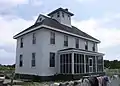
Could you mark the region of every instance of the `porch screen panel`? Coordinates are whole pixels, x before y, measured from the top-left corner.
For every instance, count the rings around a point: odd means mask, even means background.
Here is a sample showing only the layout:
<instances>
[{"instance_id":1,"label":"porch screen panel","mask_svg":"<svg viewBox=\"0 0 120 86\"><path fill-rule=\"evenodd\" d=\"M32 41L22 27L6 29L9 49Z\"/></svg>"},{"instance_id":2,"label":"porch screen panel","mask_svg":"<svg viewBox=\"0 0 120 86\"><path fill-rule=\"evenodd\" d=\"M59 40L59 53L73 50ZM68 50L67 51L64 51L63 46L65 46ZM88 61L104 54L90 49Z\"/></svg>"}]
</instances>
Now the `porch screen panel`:
<instances>
[{"instance_id":1,"label":"porch screen panel","mask_svg":"<svg viewBox=\"0 0 120 86\"><path fill-rule=\"evenodd\" d=\"M89 73L89 56L88 55L84 56L87 58L85 58L86 60L86 73Z\"/></svg>"},{"instance_id":2,"label":"porch screen panel","mask_svg":"<svg viewBox=\"0 0 120 86\"><path fill-rule=\"evenodd\" d=\"M101 56L97 56L97 72L103 72L103 57Z\"/></svg>"},{"instance_id":3,"label":"porch screen panel","mask_svg":"<svg viewBox=\"0 0 120 86\"><path fill-rule=\"evenodd\" d=\"M60 57L60 73L64 73L64 74L68 73L72 73L72 54L70 53L68 54L61 54Z\"/></svg>"},{"instance_id":4,"label":"porch screen panel","mask_svg":"<svg viewBox=\"0 0 120 86\"><path fill-rule=\"evenodd\" d=\"M84 73L84 55L82 54L74 53L74 73Z\"/></svg>"},{"instance_id":5,"label":"porch screen panel","mask_svg":"<svg viewBox=\"0 0 120 86\"><path fill-rule=\"evenodd\" d=\"M96 60L94 55L93 57L92 55L93 61L93 72L96 72L96 61L94 60Z\"/></svg>"}]
</instances>

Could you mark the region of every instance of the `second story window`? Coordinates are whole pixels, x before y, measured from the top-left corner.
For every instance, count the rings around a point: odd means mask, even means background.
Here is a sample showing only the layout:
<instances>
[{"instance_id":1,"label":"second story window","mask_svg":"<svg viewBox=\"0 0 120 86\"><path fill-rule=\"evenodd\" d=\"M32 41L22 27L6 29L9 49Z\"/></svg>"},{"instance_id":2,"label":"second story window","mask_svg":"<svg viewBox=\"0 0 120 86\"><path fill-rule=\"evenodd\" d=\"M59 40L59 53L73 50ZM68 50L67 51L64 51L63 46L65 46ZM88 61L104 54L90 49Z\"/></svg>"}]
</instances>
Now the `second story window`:
<instances>
[{"instance_id":1,"label":"second story window","mask_svg":"<svg viewBox=\"0 0 120 86\"><path fill-rule=\"evenodd\" d=\"M34 67L36 66L36 60L35 62L36 53L32 53L32 55L31 66Z\"/></svg>"},{"instance_id":2,"label":"second story window","mask_svg":"<svg viewBox=\"0 0 120 86\"><path fill-rule=\"evenodd\" d=\"M92 50L95 51L95 43L93 43L93 45Z\"/></svg>"},{"instance_id":3,"label":"second story window","mask_svg":"<svg viewBox=\"0 0 120 86\"><path fill-rule=\"evenodd\" d=\"M64 35L64 46L68 46L68 36Z\"/></svg>"},{"instance_id":4,"label":"second story window","mask_svg":"<svg viewBox=\"0 0 120 86\"><path fill-rule=\"evenodd\" d=\"M58 17L60 17L60 13L58 11L57 16Z\"/></svg>"},{"instance_id":5,"label":"second story window","mask_svg":"<svg viewBox=\"0 0 120 86\"><path fill-rule=\"evenodd\" d=\"M20 48L23 48L23 38L21 38L20 41Z\"/></svg>"},{"instance_id":6,"label":"second story window","mask_svg":"<svg viewBox=\"0 0 120 86\"><path fill-rule=\"evenodd\" d=\"M50 44L55 44L55 32L51 32L50 35Z\"/></svg>"},{"instance_id":7,"label":"second story window","mask_svg":"<svg viewBox=\"0 0 120 86\"><path fill-rule=\"evenodd\" d=\"M50 67L55 67L55 53L51 52L50 53Z\"/></svg>"},{"instance_id":8,"label":"second story window","mask_svg":"<svg viewBox=\"0 0 120 86\"><path fill-rule=\"evenodd\" d=\"M85 41L85 50L88 50L88 41Z\"/></svg>"},{"instance_id":9,"label":"second story window","mask_svg":"<svg viewBox=\"0 0 120 86\"><path fill-rule=\"evenodd\" d=\"M76 48L79 48L79 39L77 37L75 40Z\"/></svg>"},{"instance_id":10,"label":"second story window","mask_svg":"<svg viewBox=\"0 0 120 86\"><path fill-rule=\"evenodd\" d=\"M19 67L22 67L23 65L23 55L20 55L19 58Z\"/></svg>"},{"instance_id":11,"label":"second story window","mask_svg":"<svg viewBox=\"0 0 120 86\"><path fill-rule=\"evenodd\" d=\"M37 34L33 33L32 43L35 44L36 44L36 35Z\"/></svg>"}]
</instances>

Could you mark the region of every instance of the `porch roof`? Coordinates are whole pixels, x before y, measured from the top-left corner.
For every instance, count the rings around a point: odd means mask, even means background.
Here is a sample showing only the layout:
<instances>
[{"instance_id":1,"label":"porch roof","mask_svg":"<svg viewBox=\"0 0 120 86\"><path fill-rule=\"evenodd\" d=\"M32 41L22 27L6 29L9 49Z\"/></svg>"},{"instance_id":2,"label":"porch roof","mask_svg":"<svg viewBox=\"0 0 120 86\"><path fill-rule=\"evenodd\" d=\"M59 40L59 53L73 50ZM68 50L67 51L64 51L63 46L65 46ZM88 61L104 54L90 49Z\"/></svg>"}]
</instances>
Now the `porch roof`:
<instances>
[{"instance_id":1,"label":"porch roof","mask_svg":"<svg viewBox=\"0 0 120 86\"><path fill-rule=\"evenodd\" d=\"M71 48L65 48L67 49L63 49L58 51L59 53L62 52L70 52L68 51L72 52L70 51L74 52L77 52L89 54L93 54L100 55L104 56L105 54L93 51L83 50L84 49Z\"/></svg>"}]
</instances>

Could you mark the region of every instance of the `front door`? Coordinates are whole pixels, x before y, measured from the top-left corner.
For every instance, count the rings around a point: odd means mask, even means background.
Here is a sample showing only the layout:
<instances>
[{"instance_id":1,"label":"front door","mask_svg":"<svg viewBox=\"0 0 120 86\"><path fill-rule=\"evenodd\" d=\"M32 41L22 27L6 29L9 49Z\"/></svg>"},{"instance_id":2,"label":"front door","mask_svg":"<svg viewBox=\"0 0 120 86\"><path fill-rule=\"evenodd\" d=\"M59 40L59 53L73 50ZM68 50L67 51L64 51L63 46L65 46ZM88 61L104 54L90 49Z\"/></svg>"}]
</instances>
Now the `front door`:
<instances>
[{"instance_id":1,"label":"front door","mask_svg":"<svg viewBox=\"0 0 120 86\"><path fill-rule=\"evenodd\" d=\"M92 73L93 71L93 58L89 58L89 73Z\"/></svg>"}]
</instances>

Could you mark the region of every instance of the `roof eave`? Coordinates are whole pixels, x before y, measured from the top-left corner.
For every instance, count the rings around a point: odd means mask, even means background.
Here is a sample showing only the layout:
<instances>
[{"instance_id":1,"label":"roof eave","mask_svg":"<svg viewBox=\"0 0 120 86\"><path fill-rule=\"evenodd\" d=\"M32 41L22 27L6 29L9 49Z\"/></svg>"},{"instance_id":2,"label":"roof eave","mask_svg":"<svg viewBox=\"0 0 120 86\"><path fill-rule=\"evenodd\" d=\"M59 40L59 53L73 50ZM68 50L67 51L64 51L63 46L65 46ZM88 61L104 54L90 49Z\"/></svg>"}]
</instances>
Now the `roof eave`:
<instances>
[{"instance_id":1,"label":"roof eave","mask_svg":"<svg viewBox=\"0 0 120 86\"><path fill-rule=\"evenodd\" d=\"M41 24L40 26L38 26L29 30L24 32L22 31L14 36L13 35L13 39L16 39L23 35L24 35L32 31L39 29L43 27Z\"/></svg>"}]
</instances>

